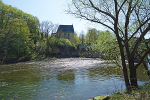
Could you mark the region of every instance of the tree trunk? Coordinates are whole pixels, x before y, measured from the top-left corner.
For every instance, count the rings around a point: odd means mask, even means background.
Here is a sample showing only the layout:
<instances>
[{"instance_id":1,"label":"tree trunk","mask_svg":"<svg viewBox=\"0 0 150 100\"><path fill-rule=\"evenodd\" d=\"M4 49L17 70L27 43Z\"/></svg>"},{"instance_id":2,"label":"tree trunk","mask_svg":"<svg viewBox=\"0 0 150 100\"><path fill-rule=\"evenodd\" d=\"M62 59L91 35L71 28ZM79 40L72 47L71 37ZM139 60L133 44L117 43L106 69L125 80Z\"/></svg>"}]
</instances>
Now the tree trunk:
<instances>
[{"instance_id":1,"label":"tree trunk","mask_svg":"<svg viewBox=\"0 0 150 100\"><path fill-rule=\"evenodd\" d=\"M131 87L129 81L128 75L127 68L125 61L125 57L123 49L123 45L121 43L120 39L119 34L116 34L116 35L118 42L120 50L121 56L122 65L123 69L124 78L126 87L128 93L131 93Z\"/></svg>"},{"instance_id":2,"label":"tree trunk","mask_svg":"<svg viewBox=\"0 0 150 100\"><path fill-rule=\"evenodd\" d=\"M134 60L130 59L129 61L129 65L130 75L130 80L132 89L134 89L138 88L137 80L136 69L134 65Z\"/></svg>"}]
</instances>

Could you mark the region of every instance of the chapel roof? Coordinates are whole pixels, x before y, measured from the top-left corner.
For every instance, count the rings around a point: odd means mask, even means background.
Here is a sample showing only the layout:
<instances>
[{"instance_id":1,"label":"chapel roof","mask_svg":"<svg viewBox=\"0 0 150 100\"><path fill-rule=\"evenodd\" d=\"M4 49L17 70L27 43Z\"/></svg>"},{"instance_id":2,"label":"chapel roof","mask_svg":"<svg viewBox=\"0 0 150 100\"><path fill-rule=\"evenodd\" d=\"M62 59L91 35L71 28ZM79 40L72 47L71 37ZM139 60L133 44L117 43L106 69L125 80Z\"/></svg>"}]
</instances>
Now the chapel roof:
<instances>
[{"instance_id":1,"label":"chapel roof","mask_svg":"<svg viewBox=\"0 0 150 100\"><path fill-rule=\"evenodd\" d=\"M57 32L61 32L74 33L74 30L73 25L59 25Z\"/></svg>"}]
</instances>

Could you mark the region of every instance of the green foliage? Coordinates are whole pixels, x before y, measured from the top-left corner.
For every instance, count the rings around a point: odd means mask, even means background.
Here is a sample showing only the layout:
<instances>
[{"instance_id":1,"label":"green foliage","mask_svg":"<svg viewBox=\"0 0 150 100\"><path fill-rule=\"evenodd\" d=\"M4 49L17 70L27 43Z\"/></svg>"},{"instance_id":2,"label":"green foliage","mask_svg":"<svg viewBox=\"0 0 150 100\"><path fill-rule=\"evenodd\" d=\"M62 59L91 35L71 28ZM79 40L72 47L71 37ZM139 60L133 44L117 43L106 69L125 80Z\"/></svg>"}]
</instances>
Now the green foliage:
<instances>
[{"instance_id":1,"label":"green foliage","mask_svg":"<svg viewBox=\"0 0 150 100\"><path fill-rule=\"evenodd\" d=\"M64 47L71 46L72 45L70 41L67 39L61 38L59 39L58 40L58 44L60 47Z\"/></svg>"},{"instance_id":2,"label":"green foliage","mask_svg":"<svg viewBox=\"0 0 150 100\"><path fill-rule=\"evenodd\" d=\"M44 40L39 40L36 44L36 51L38 55L41 55L46 53L47 47L46 43L46 39L42 39Z\"/></svg>"},{"instance_id":3,"label":"green foliage","mask_svg":"<svg viewBox=\"0 0 150 100\"><path fill-rule=\"evenodd\" d=\"M49 42L51 47L55 47L53 46L58 47L58 38L53 37L49 39L51 40Z\"/></svg>"},{"instance_id":4,"label":"green foliage","mask_svg":"<svg viewBox=\"0 0 150 100\"><path fill-rule=\"evenodd\" d=\"M101 95L103 96L98 96L92 99L88 99L91 100L103 100L103 99L108 97L108 95Z\"/></svg>"},{"instance_id":5,"label":"green foliage","mask_svg":"<svg viewBox=\"0 0 150 100\"><path fill-rule=\"evenodd\" d=\"M11 60L16 59L16 60L21 57L25 56L31 53L34 48L33 42L35 45L36 43L39 39L39 22L38 18L29 14L25 13L22 11L16 8L11 6L12 5L7 5L0 1L0 37L0 60L4 60L3 61L7 60Z\"/></svg>"},{"instance_id":6,"label":"green foliage","mask_svg":"<svg viewBox=\"0 0 150 100\"><path fill-rule=\"evenodd\" d=\"M33 42L30 37L31 35L29 31L29 29L26 22L21 19L16 18L16 19L9 20L6 27L5 31L3 35L2 42L4 43L3 46L4 54L5 56L3 60L9 60L19 58L24 56L30 54L32 49L33 49Z\"/></svg>"},{"instance_id":7,"label":"green foliage","mask_svg":"<svg viewBox=\"0 0 150 100\"><path fill-rule=\"evenodd\" d=\"M0 29L4 29L6 28L9 21L10 20L17 18L21 19L25 21L26 21L28 28L29 26L29 31L31 34L32 39L34 40L34 44L36 43L39 38L39 32L38 34L39 27L38 29L39 25L39 21L38 18L29 14L25 13L22 11L16 8L11 6L12 5L7 5L2 2L0 2L0 20L1 18L0 23Z\"/></svg>"},{"instance_id":8,"label":"green foliage","mask_svg":"<svg viewBox=\"0 0 150 100\"><path fill-rule=\"evenodd\" d=\"M85 37L85 42L88 43L96 43L97 38L98 40L97 30L95 29L89 29Z\"/></svg>"},{"instance_id":9,"label":"green foliage","mask_svg":"<svg viewBox=\"0 0 150 100\"><path fill-rule=\"evenodd\" d=\"M79 43L82 44L85 42L85 36L83 30L81 34L80 32L79 39Z\"/></svg>"},{"instance_id":10,"label":"green foliage","mask_svg":"<svg viewBox=\"0 0 150 100\"><path fill-rule=\"evenodd\" d=\"M52 37L49 42L50 42L50 46L53 47L63 47L61 48L67 47L76 48L75 44L70 42L68 39L60 38Z\"/></svg>"},{"instance_id":11,"label":"green foliage","mask_svg":"<svg viewBox=\"0 0 150 100\"><path fill-rule=\"evenodd\" d=\"M104 59L113 59L117 60L119 56L119 50L118 46L116 42L116 40L112 33L108 32L110 31L107 31L103 32L105 31L100 31L98 35L98 40L97 38L96 43L92 44L92 46L91 46L93 51L95 51L99 52L100 56Z\"/></svg>"},{"instance_id":12,"label":"green foliage","mask_svg":"<svg viewBox=\"0 0 150 100\"><path fill-rule=\"evenodd\" d=\"M80 41L78 36L75 32L74 35L74 44L76 45L80 44Z\"/></svg>"}]
</instances>

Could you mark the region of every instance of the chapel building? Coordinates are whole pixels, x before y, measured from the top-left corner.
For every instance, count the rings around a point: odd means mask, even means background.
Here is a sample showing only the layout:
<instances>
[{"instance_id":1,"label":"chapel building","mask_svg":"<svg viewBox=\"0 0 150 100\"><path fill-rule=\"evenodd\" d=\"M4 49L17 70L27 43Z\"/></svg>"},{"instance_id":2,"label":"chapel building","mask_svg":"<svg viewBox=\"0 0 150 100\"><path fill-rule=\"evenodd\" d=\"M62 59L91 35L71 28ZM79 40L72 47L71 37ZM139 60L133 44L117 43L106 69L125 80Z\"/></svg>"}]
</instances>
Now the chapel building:
<instances>
[{"instance_id":1,"label":"chapel building","mask_svg":"<svg viewBox=\"0 0 150 100\"><path fill-rule=\"evenodd\" d=\"M59 25L59 26L56 33L52 33L51 36L54 36L58 38L64 38L70 40L73 44L74 42L74 29L73 25Z\"/></svg>"}]
</instances>

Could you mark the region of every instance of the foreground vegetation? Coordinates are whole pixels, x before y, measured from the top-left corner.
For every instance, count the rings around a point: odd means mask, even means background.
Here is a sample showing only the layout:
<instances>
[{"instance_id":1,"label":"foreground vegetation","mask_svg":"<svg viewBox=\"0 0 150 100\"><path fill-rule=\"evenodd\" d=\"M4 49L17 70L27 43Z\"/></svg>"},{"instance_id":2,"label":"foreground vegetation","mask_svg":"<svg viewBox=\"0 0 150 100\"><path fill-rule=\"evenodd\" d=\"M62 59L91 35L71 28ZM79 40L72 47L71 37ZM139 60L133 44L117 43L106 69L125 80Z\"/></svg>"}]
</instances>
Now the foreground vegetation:
<instances>
[{"instance_id":1,"label":"foreground vegetation","mask_svg":"<svg viewBox=\"0 0 150 100\"><path fill-rule=\"evenodd\" d=\"M133 91L129 94L125 91L124 92L120 92L110 95L98 96L94 98L88 100L149 100L150 98L150 83L147 83L142 86L139 86L139 88L135 90L131 90Z\"/></svg>"}]
</instances>

